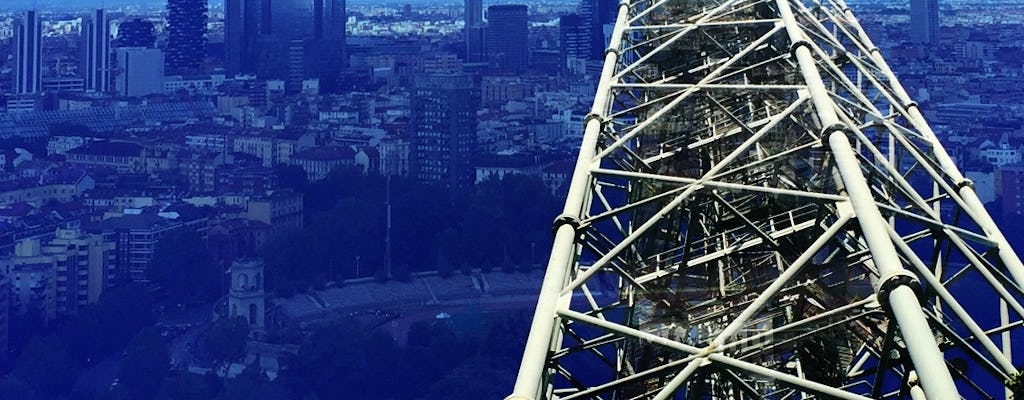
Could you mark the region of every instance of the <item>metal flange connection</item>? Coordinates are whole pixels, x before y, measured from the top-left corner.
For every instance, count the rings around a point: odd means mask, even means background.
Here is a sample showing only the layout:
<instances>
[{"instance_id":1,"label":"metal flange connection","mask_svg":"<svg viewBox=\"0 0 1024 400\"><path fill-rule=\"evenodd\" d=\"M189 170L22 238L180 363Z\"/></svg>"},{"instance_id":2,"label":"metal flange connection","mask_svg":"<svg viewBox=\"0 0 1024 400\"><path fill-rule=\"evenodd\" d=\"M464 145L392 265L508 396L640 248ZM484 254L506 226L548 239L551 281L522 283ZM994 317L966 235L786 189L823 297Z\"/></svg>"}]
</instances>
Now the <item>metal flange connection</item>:
<instances>
[{"instance_id":1,"label":"metal flange connection","mask_svg":"<svg viewBox=\"0 0 1024 400\"><path fill-rule=\"evenodd\" d=\"M876 294L879 302L885 311L891 314L892 310L889 297L893 290L901 286L909 286L919 297L922 288L917 277L908 271L900 270L888 274L880 278L880 280Z\"/></svg>"},{"instance_id":2,"label":"metal flange connection","mask_svg":"<svg viewBox=\"0 0 1024 400\"><path fill-rule=\"evenodd\" d=\"M564 225L570 225L574 231L578 234L582 226L582 222L576 217L571 215L563 214L555 218L552 225L552 235L556 234L560 227Z\"/></svg>"},{"instance_id":3,"label":"metal flange connection","mask_svg":"<svg viewBox=\"0 0 1024 400\"><path fill-rule=\"evenodd\" d=\"M790 47L790 53L791 57L796 58L796 52L798 48L802 47L806 47L809 51L813 50L811 43L805 40L800 40L793 43Z\"/></svg>"}]
</instances>

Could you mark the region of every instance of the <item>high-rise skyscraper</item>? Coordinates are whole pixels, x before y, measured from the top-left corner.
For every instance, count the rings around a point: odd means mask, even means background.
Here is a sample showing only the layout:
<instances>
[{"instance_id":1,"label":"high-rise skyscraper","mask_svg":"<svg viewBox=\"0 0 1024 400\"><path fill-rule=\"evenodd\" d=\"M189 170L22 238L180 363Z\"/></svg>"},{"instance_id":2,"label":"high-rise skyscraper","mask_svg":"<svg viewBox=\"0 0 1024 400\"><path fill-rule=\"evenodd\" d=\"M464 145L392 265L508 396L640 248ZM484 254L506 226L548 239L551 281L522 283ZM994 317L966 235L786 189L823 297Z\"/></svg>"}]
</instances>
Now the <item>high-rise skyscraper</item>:
<instances>
[{"instance_id":1,"label":"high-rise skyscraper","mask_svg":"<svg viewBox=\"0 0 1024 400\"><path fill-rule=\"evenodd\" d=\"M321 90L332 91L336 88L337 81L342 71L347 66L346 37L346 27L347 17L345 0L314 0L314 31L315 43L313 47L317 53L308 54L306 58L311 58L311 62L307 62L311 67L312 75L308 76L320 79Z\"/></svg>"},{"instance_id":2,"label":"high-rise skyscraper","mask_svg":"<svg viewBox=\"0 0 1024 400\"><path fill-rule=\"evenodd\" d=\"M481 25L484 23L483 16L482 0L465 0L464 17L466 27L467 26L472 26Z\"/></svg>"},{"instance_id":3,"label":"high-rise skyscraper","mask_svg":"<svg viewBox=\"0 0 1024 400\"><path fill-rule=\"evenodd\" d=\"M306 67L307 51L307 46L308 42L300 39L296 39L289 42L287 50L287 59L283 61L287 63L287 67L285 83L286 92L293 94L301 91L303 80L307 75Z\"/></svg>"},{"instance_id":4,"label":"high-rise skyscraper","mask_svg":"<svg viewBox=\"0 0 1024 400\"><path fill-rule=\"evenodd\" d=\"M910 33L910 40L917 43L930 44L938 42L939 32L938 0L911 0L910 7L910 22L911 26Z\"/></svg>"},{"instance_id":5,"label":"high-rise skyscraper","mask_svg":"<svg viewBox=\"0 0 1024 400\"><path fill-rule=\"evenodd\" d=\"M464 19L464 32L466 43L466 62L480 62L485 61L485 31L486 25L483 20L483 15L482 0L465 0Z\"/></svg>"},{"instance_id":6,"label":"high-rise skyscraper","mask_svg":"<svg viewBox=\"0 0 1024 400\"><path fill-rule=\"evenodd\" d=\"M479 92L474 84L472 74L430 74L416 77L411 100L410 129L413 134L411 142L410 167L415 178L427 182L438 182L450 187L469 187L475 182L475 172L472 166L472 157L476 147L477 111L479 107Z\"/></svg>"},{"instance_id":7,"label":"high-rise skyscraper","mask_svg":"<svg viewBox=\"0 0 1024 400\"><path fill-rule=\"evenodd\" d=\"M584 28L590 38L590 58L597 60L602 60L608 45L604 32L604 25L614 23L617 7L619 2L616 0L581 0L580 7L580 16L585 22Z\"/></svg>"},{"instance_id":8,"label":"high-rise skyscraper","mask_svg":"<svg viewBox=\"0 0 1024 400\"><path fill-rule=\"evenodd\" d=\"M581 72L584 68L581 64L590 57L590 48L589 31L586 27L585 21L577 14L569 14L559 18L559 33L561 52L561 69L566 72Z\"/></svg>"},{"instance_id":9,"label":"high-rise skyscraper","mask_svg":"<svg viewBox=\"0 0 1024 400\"><path fill-rule=\"evenodd\" d=\"M35 10L26 11L25 17L15 28L14 47L14 68L12 74L14 78L13 90L15 94L34 94L41 91L42 74L41 63L41 24Z\"/></svg>"},{"instance_id":10,"label":"high-rise skyscraper","mask_svg":"<svg viewBox=\"0 0 1024 400\"><path fill-rule=\"evenodd\" d=\"M527 17L527 5L493 5L488 8L488 21L486 45L488 60L496 65L499 69L512 72L519 72L525 70L529 63L528 22Z\"/></svg>"},{"instance_id":11,"label":"high-rise skyscraper","mask_svg":"<svg viewBox=\"0 0 1024 400\"><path fill-rule=\"evenodd\" d=\"M86 92L108 92L110 88L110 35L109 24L103 9L97 9L91 17L85 22L82 32L84 53L82 59L82 70Z\"/></svg>"},{"instance_id":12,"label":"high-rise skyscraper","mask_svg":"<svg viewBox=\"0 0 1024 400\"><path fill-rule=\"evenodd\" d=\"M314 7L313 14L314 37L318 39L325 39L343 42L346 38L346 23L347 17L345 0L313 0Z\"/></svg>"},{"instance_id":13,"label":"high-rise skyscraper","mask_svg":"<svg viewBox=\"0 0 1024 400\"><path fill-rule=\"evenodd\" d=\"M167 6L168 14L168 43L166 57L166 68L168 73L177 74L185 74L198 72L204 59L206 39L206 22L207 5L206 0L168 0Z\"/></svg>"},{"instance_id":14,"label":"high-rise skyscraper","mask_svg":"<svg viewBox=\"0 0 1024 400\"><path fill-rule=\"evenodd\" d=\"M225 0L225 67L229 73L255 73L259 79L278 79L292 82L288 88L294 91L303 79L319 78L322 89L329 91L334 87L334 82L345 65L346 55L345 50L347 13L345 0Z\"/></svg>"},{"instance_id":15,"label":"high-rise skyscraper","mask_svg":"<svg viewBox=\"0 0 1024 400\"><path fill-rule=\"evenodd\" d=\"M244 72L252 72L254 67L254 56L256 38L259 33L259 27L261 11L260 6L261 0L225 0L224 7L225 68L228 74L236 74Z\"/></svg>"}]
</instances>

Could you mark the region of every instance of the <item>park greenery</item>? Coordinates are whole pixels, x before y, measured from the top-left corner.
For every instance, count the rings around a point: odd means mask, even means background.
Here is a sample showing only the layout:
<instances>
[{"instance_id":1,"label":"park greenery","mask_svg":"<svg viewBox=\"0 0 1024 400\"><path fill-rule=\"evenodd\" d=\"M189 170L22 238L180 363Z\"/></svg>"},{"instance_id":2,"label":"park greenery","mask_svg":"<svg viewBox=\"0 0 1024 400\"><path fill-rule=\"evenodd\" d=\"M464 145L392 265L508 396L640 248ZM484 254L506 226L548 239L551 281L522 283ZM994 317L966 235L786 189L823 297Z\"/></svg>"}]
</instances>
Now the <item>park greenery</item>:
<instances>
[{"instance_id":1,"label":"park greenery","mask_svg":"<svg viewBox=\"0 0 1024 400\"><path fill-rule=\"evenodd\" d=\"M321 181L309 183L299 178L282 179L304 195L306 222L302 228L285 231L271 238L262 249L261 255L266 261L268 289L285 296L349 278L376 276L386 279L387 202L391 203L391 278L402 280L417 271L438 270L444 275L471 268L493 269L508 265L526 268L545 259L550 243L550 226L562 203L538 177L509 174L502 179L487 179L470 189L455 189L422 183L407 179L363 175L358 170L338 168ZM297 176L292 167L280 167L279 177Z\"/></svg>"},{"instance_id":2,"label":"park greenery","mask_svg":"<svg viewBox=\"0 0 1024 400\"><path fill-rule=\"evenodd\" d=\"M232 363L244 362L249 329L244 318L218 319L201 334L195 353L212 368L207 377L178 370L170 356L167 339L153 326L159 310L179 304L209 304L224 294L224 267L213 260L200 232L180 229L159 239L148 274L150 285L126 284L108 289L96 303L55 321L43 321L37 312L12 321L11 346L15 351L0 380L0 398L37 399L313 399L343 398L472 399L502 397L509 387L528 324L525 315L514 321L512 312L489 317L485 323L469 329L456 329L444 320L417 323L410 329L408 343L400 343L377 327L352 320L334 322L298 333L269 332L269 337L285 338L300 346L296 356L282 360L283 369L274 381L253 365L231 380L216 375ZM258 254L266 260L266 286L271 296L289 296L355 277L404 280L417 271L437 270L445 276L477 269L526 269L546 259L550 238L549 226L561 203L540 178L514 175L484 181L469 189L453 189L420 183L409 179L368 176L351 169L336 169L324 180L309 183L296 167L282 166L277 171L284 187L303 193L305 218L301 229L283 230L268 240ZM95 391L80 392L77 381L88 370L113 359L116 364L116 382ZM391 276L386 275L387 203L391 203Z\"/></svg>"}]
</instances>

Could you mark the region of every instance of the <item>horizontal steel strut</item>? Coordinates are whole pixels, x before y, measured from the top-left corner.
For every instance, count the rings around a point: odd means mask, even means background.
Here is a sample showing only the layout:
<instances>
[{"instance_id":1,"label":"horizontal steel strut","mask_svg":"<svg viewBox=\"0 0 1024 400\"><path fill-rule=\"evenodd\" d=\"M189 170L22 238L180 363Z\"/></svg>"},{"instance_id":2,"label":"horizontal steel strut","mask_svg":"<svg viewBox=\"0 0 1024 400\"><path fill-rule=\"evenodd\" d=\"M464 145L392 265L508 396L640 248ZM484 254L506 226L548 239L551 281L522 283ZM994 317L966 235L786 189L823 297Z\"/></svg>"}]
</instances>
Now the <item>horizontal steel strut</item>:
<instances>
[{"instance_id":1,"label":"horizontal steel strut","mask_svg":"<svg viewBox=\"0 0 1024 400\"><path fill-rule=\"evenodd\" d=\"M562 214L556 220L554 242L511 400L568 399L755 399L766 398L913 399L1004 398L1004 380L1014 373L1010 342L1024 339L1024 266L863 29L842 0L626 0L620 6Z\"/></svg>"}]
</instances>

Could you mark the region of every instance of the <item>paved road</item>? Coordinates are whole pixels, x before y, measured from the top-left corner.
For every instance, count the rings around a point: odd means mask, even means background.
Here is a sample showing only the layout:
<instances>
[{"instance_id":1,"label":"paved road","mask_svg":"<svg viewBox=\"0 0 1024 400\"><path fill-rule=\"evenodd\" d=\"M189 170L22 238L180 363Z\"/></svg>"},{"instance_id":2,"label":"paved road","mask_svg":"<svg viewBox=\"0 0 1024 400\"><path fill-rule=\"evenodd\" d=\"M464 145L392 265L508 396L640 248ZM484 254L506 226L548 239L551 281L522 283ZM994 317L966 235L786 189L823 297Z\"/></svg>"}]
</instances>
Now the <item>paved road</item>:
<instances>
[{"instance_id":1,"label":"paved road","mask_svg":"<svg viewBox=\"0 0 1024 400\"><path fill-rule=\"evenodd\" d=\"M169 335L168 351L173 363L180 363L184 361L190 363L196 362L192 349L196 346L195 342L202 332L207 329L212 318L211 305L207 304L188 308L179 311L175 310L157 316L157 326L189 325L187 329L174 335ZM116 377L120 363L123 357L119 350L102 361L84 370L76 381L73 387L73 392L88 395L98 393L103 390L109 390L111 384Z\"/></svg>"}]
</instances>

